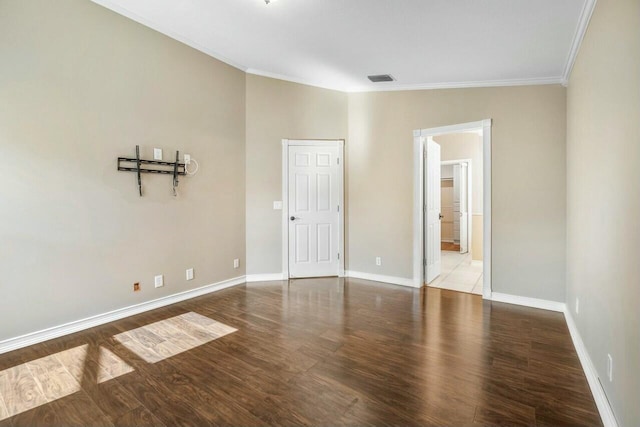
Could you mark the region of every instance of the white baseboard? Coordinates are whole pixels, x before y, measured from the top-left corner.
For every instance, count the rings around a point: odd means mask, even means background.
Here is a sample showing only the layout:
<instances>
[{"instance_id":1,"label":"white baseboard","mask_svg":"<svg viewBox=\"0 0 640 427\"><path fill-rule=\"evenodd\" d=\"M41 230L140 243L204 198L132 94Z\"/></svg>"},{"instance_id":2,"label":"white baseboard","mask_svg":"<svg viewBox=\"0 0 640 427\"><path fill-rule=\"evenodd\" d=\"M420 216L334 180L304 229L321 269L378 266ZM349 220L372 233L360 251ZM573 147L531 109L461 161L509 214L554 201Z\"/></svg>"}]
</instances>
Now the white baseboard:
<instances>
[{"instance_id":1,"label":"white baseboard","mask_svg":"<svg viewBox=\"0 0 640 427\"><path fill-rule=\"evenodd\" d=\"M282 273L273 273L271 274L250 274L246 276L246 282L252 282L273 281L279 281L286 280L282 277L284 277Z\"/></svg>"},{"instance_id":2,"label":"white baseboard","mask_svg":"<svg viewBox=\"0 0 640 427\"><path fill-rule=\"evenodd\" d=\"M566 307L565 303L554 301L533 298L501 293L493 292L492 291L490 299L493 301L506 303L553 311L560 312L564 312Z\"/></svg>"},{"instance_id":3,"label":"white baseboard","mask_svg":"<svg viewBox=\"0 0 640 427\"><path fill-rule=\"evenodd\" d=\"M353 271L345 271L345 276L348 277L387 283L404 286L411 287L416 287L414 284L412 279L381 275L361 272Z\"/></svg>"},{"instance_id":4,"label":"white baseboard","mask_svg":"<svg viewBox=\"0 0 640 427\"><path fill-rule=\"evenodd\" d=\"M593 396L602 420L604 427L619 427L604 390L599 380L598 374L595 368L578 330L573 318L569 310L565 309L564 314L571 337Z\"/></svg>"},{"instance_id":5,"label":"white baseboard","mask_svg":"<svg viewBox=\"0 0 640 427\"><path fill-rule=\"evenodd\" d=\"M245 277L241 276L194 289L178 293L138 304L89 317L53 327L0 341L0 354L59 337L80 331L127 317L144 312L224 289L244 283L245 283Z\"/></svg>"}]
</instances>

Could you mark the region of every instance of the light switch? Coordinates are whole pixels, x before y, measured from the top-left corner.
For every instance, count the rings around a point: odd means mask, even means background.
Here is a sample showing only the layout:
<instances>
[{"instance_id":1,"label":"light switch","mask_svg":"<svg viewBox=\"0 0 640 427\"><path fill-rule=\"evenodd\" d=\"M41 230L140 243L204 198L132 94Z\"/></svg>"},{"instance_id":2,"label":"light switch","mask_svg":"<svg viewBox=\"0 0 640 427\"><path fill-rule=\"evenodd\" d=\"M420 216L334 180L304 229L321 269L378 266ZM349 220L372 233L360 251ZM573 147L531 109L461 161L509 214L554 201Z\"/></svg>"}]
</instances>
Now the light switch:
<instances>
[{"instance_id":1,"label":"light switch","mask_svg":"<svg viewBox=\"0 0 640 427\"><path fill-rule=\"evenodd\" d=\"M276 210L282 210L283 206L283 202L281 201L274 201L273 204L273 209Z\"/></svg>"},{"instance_id":2,"label":"light switch","mask_svg":"<svg viewBox=\"0 0 640 427\"><path fill-rule=\"evenodd\" d=\"M154 148L154 160L162 160L162 149L158 148Z\"/></svg>"}]
</instances>

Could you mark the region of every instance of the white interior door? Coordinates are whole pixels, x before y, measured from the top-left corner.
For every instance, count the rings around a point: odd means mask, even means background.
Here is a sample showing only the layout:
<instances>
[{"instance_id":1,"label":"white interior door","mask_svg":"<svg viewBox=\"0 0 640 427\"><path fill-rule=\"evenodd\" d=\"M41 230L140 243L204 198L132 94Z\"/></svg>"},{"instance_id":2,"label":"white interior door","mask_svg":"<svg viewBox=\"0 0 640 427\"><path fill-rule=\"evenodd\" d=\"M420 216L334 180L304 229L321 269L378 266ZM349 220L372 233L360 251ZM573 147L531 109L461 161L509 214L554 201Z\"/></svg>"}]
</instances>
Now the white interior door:
<instances>
[{"instance_id":1,"label":"white interior door","mask_svg":"<svg viewBox=\"0 0 640 427\"><path fill-rule=\"evenodd\" d=\"M453 167L453 240L456 244L460 245L460 203L461 197L460 174L460 164L454 164Z\"/></svg>"},{"instance_id":2,"label":"white interior door","mask_svg":"<svg viewBox=\"0 0 640 427\"><path fill-rule=\"evenodd\" d=\"M459 231L460 253L467 253L469 244L468 233L469 228L468 223L468 202L469 198L468 195L469 191L468 184L468 163L461 163L459 167L459 196L460 200L459 207Z\"/></svg>"},{"instance_id":3,"label":"white interior door","mask_svg":"<svg viewBox=\"0 0 640 427\"><path fill-rule=\"evenodd\" d=\"M425 152L425 181L424 185L425 191L425 234L424 238L425 270L425 280L427 284L431 282L441 274L441 176L440 146L430 137L427 140Z\"/></svg>"},{"instance_id":4,"label":"white interior door","mask_svg":"<svg viewBox=\"0 0 640 427\"><path fill-rule=\"evenodd\" d=\"M312 146L289 146L288 157L288 177L289 257L289 277L294 278L330 276L337 276L339 272L339 211L340 207L339 158L339 148Z\"/></svg>"}]
</instances>

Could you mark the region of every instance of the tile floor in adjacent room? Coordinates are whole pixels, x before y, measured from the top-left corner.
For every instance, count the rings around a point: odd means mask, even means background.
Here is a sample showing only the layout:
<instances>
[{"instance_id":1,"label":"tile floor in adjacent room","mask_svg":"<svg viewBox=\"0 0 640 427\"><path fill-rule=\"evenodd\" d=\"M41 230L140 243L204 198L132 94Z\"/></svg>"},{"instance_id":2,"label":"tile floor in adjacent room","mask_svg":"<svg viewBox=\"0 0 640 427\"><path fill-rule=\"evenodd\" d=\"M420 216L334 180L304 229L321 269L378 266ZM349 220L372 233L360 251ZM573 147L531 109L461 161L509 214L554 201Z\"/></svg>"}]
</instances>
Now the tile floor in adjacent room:
<instances>
[{"instance_id":1,"label":"tile floor in adjacent room","mask_svg":"<svg viewBox=\"0 0 640 427\"><path fill-rule=\"evenodd\" d=\"M482 261L472 261L471 253L461 254L458 252L442 250L441 253L441 274L428 285L432 287L482 295Z\"/></svg>"}]
</instances>

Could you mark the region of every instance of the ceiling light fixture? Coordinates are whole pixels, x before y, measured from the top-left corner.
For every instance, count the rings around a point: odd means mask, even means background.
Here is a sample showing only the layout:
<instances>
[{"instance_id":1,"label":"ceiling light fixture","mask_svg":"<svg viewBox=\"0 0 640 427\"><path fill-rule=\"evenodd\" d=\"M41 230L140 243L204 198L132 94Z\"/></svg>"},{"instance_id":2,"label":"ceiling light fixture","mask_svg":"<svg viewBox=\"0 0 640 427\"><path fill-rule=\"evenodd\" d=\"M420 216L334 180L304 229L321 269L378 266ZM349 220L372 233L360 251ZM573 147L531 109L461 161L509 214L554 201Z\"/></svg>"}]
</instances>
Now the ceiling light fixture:
<instances>
[{"instance_id":1,"label":"ceiling light fixture","mask_svg":"<svg viewBox=\"0 0 640 427\"><path fill-rule=\"evenodd\" d=\"M268 5L273 2L277 0L264 0L267 5Z\"/></svg>"}]
</instances>

